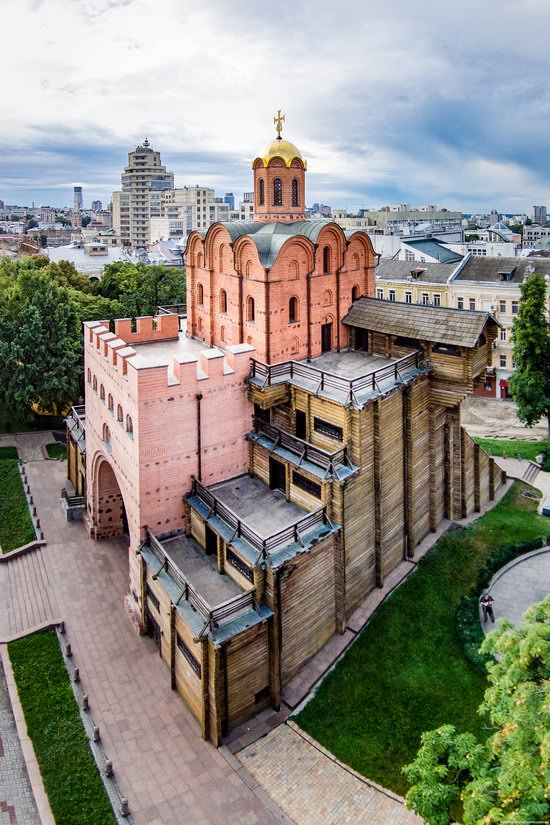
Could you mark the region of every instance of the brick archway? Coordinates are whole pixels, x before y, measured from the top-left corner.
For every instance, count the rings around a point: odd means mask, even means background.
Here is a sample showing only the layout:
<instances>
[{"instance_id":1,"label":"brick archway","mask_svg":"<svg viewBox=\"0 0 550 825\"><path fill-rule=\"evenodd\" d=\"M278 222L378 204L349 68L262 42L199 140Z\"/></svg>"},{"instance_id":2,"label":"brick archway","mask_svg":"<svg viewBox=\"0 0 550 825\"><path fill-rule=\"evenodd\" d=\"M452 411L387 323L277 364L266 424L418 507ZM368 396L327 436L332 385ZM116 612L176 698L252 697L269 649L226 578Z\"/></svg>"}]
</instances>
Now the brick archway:
<instances>
[{"instance_id":1,"label":"brick archway","mask_svg":"<svg viewBox=\"0 0 550 825\"><path fill-rule=\"evenodd\" d=\"M111 465L106 458L100 455L94 463L92 471L91 499L91 507L88 511L87 518L87 525L91 536L96 539L101 539L124 535L128 533L128 525L124 501L118 481Z\"/></svg>"}]
</instances>

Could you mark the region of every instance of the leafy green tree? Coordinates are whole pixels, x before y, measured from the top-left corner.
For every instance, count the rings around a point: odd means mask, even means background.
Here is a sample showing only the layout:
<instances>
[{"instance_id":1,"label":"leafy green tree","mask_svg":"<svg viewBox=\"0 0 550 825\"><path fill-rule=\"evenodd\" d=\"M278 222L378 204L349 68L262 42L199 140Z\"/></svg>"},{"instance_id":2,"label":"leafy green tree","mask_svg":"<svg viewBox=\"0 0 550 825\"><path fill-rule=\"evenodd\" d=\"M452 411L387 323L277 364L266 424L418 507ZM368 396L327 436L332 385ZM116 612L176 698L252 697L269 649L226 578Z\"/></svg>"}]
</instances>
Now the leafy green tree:
<instances>
[{"instance_id":1,"label":"leafy green tree","mask_svg":"<svg viewBox=\"0 0 550 825\"><path fill-rule=\"evenodd\" d=\"M550 433L550 331L546 317L547 288L544 276L535 272L526 278L521 287L521 298L518 312L513 325L513 339L515 368L510 380L510 385L512 396L517 405L519 419L531 427L543 417L547 417Z\"/></svg>"},{"instance_id":2,"label":"leafy green tree","mask_svg":"<svg viewBox=\"0 0 550 825\"><path fill-rule=\"evenodd\" d=\"M35 218L31 217L26 221L25 228L27 231L38 227L38 223Z\"/></svg>"},{"instance_id":3,"label":"leafy green tree","mask_svg":"<svg viewBox=\"0 0 550 825\"><path fill-rule=\"evenodd\" d=\"M0 392L8 409L25 410L36 404L41 410L60 413L77 396L82 347L78 309L69 289L60 286L44 272L26 269L0 297Z\"/></svg>"},{"instance_id":4,"label":"leafy green tree","mask_svg":"<svg viewBox=\"0 0 550 825\"><path fill-rule=\"evenodd\" d=\"M91 216L83 216L82 219L81 223L82 227L85 227L89 225L92 219Z\"/></svg>"},{"instance_id":5,"label":"leafy green tree","mask_svg":"<svg viewBox=\"0 0 550 825\"><path fill-rule=\"evenodd\" d=\"M124 314L131 317L154 314L159 304L170 304L183 303L185 299L185 277L184 272L167 267L117 262L105 267L101 281L93 286L95 293L111 300L120 301L124 308Z\"/></svg>"},{"instance_id":6,"label":"leafy green tree","mask_svg":"<svg viewBox=\"0 0 550 825\"><path fill-rule=\"evenodd\" d=\"M111 300L98 295L93 295L73 290L71 292L73 299L77 305L80 322L95 320L112 320L116 318L124 317L124 307L118 300Z\"/></svg>"},{"instance_id":7,"label":"leafy green tree","mask_svg":"<svg viewBox=\"0 0 550 825\"><path fill-rule=\"evenodd\" d=\"M518 234L523 235L524 228L524 224L513 224L509 227L514 233Z\"/></svg>"},{"instance_id":8,"label":"leafy green tree","mask_svg":"<svg viewBox=\"0 0 550 825\"><path fill-rule=\"evenodd\" d=\"M415 760L403 770L412 785L406 797L406 806L415 811L430 825L448 825L455 820L462 806L464 825L477 825L506 822L550 821L550 595L544 601L530 609L521 628L517 629L507 621L500 622L484 641L481 652L499 658L488 664L489 685L479 711L489 722L494 733L482 744L470 733L457 734L451 725L423 734L421 747Z\"/></svg>"}]
</instances>

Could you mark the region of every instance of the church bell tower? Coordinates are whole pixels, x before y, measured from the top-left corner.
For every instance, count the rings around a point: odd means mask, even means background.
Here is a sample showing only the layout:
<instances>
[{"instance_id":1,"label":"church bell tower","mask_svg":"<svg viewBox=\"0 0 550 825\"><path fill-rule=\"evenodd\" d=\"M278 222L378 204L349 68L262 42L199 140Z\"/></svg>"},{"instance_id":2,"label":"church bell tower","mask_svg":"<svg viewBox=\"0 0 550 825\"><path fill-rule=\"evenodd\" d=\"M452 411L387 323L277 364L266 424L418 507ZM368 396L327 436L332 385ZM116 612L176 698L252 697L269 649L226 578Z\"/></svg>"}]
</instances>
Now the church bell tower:
<instances>
[{"instance_id":1,"label":"church bell tower","mask_svg":"<svg viewBox=\"0 0 550 825\"><path fill-rule=\"evenodd\" d=\"M285 118L279 110L274 120L276 126L277 136L267 149L264 156L255 158L252 165L254 172L254 216L256 221L271 222L289 222L305 220L305 173L308 165L295 145L280 136Z\"/></svg>"}]
</instances>

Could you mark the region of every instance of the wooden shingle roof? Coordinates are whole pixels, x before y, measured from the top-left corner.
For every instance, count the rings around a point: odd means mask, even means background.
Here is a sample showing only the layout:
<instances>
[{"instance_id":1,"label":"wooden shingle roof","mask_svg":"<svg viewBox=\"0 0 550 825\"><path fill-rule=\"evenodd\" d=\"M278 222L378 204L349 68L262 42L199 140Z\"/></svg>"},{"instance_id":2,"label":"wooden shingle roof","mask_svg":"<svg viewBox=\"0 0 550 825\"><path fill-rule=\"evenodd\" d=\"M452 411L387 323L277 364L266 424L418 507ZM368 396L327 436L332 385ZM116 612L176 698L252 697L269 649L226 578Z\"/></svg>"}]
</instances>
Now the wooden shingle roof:
<instances>
[{"instance_id":1,"label":"wooden shingle roof","mask_svg":"<svg viewBox=\"0 0 550 825\"><path fill-rule=\"evenodd\" d=\"M387 301L363 297L353 303L348 313L342 320L347 325L382 333L438 343L469 347L474 347L488 322L500 325L489 313Z\"/></svg>"}]
</instances>

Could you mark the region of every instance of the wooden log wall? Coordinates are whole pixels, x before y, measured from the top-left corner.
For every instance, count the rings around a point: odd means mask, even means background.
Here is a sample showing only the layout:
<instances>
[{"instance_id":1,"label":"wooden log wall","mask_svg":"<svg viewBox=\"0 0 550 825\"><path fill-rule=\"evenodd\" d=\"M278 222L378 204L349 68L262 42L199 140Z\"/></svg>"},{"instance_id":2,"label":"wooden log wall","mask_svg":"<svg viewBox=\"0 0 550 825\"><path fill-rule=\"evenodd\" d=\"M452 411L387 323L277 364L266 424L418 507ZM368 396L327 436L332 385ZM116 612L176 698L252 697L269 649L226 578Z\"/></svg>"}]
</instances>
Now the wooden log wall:
<instances>
[{"instance_id":1,"label":"wooden log wall","mask_svg":"<svg viewBox=\"0 0 550 825\"><path fill-rule=\"evenodd\" d=\"M343 526L343 545L346 617L349 617L375 586L375 498L374 475L374 408L371 404L360 410L352 410L350 418L350 427L351 441L349 449L351 461L360 468L360 473L347 481L341 489L341 496L337 498L335 492L336 484L333 484L334 518Z\"/></svg>"},{"instance_id":2,"label":"wooden log wall","mask_svg":"<svg viewBox=\"0 0 550 825\"><path fill-rule=\"evenodd\" d=\"M475 444L464 428L461 428L462 448L462 477L461 481L462 487L462 517L465 518L475 511L475 492L476 484L475 471L476 467L475 454Z\"/></svg>"},{"instance_id":3,"label":"wooden log wall","mask_svg":"<svg viewBox=\"0 0 550 825\"><path fill-rule=\"evenodd\" d=\"M194 634L186 624L180 614L176 611L175 621L176 641L174 652L175 666L175 676L176 688L197 720L204 726L204 699L203 680L206 675L203 660L204 647L202 643L194 641ZM178 646L176 636L180 637L200 665L201 675L197 674ZM209 734L203 730L203 736Z\"/></svg>"},{"instance_id":4,"label":"wooden log wall","mask_svg":"<svg viewBox=\"0 0 550 825\"><path fill-rule=\"evenodd\" d=\"M414 555L414 549L430 531L430 412L429 407L430 401L428 376L413 382L409 389L403 392L407 442L406 446L407 456L407 503L406 522L407 550L409 558Z\"/></svg>"},{"instance_id":5,"label":"wooden log wall","mask_svg":"<svg viewBox=\"0 0 550 825\"><path fill-rule=\"evenodd\" d=\"M147 567L147 587L151 590L158 600L159 604L158 609L151 598L147 597L147 606L151 614L159 626L162 633L161 642L161 656L170 669L171 659L171 646L170 642L171 636L170 618L171 612L171 602L169 597L163 587L157 580L153 580L151 571Z\"/></svg>"},{"instance_id":6,"label":"wooden log wall","mask_svg":"<svg viewBox=\"0 0 550 825\"><path fill-rule=\"evenodd\" d=\"M378 586L382 586L384 579L404 558L404 468L403 451L404 447L403 432L403 404L401 391L396 391L383 399L374 402L374 449L376 540L376 577Z\"/></svg>"},{"instance_id":7,"label":"wooden log wall","mask_svg":"<svg viewBox=\"0 0 550 825\"><path fill-rule=\"evenodd\" d=\"M228 711L227 726L229 731L269 705L270 696L269 689L269 664L268 633L267 624L260 624L253 627L223 645L226 652L224 658L226 670Z\"/></svg>"},{"instance_id":8,"label":"wooden log wall","mask_svg":"<svg viewBox=\"0 0 550 825\"><path fill-rule=\"evenodd\" d=\"M282 404L277 406L272 409L271 418L271 423L275 426L288 432L294 432L294 426L290 402L289 404Z\"/></svg>"},{"instance_id":9,"label":"wooden log wall","mask_svg":"<svg viewBox=\"0 0 550 825\"><path fill-rule=\"evenodd\" d=\"M335 595L335 572L336 536L332 534L315 545L310 552L298 556L273 575L280 575L281 610L279 614L281 630L282 652L281 673L283 685L290 680L305 663L326 643L336 630Z\"/></svg>"},{"instance_id":10,"label":"wooden log wall","mask_svg":"<svg viewBox=\"0 0 550 825\"><path fill-rule=\"evenodd\" d=\"M446 463L445 444L446 412L445 407L431 403L429 409L429 432L430 454L430 529L435 532L439 524L445 516L445 467Z\"/></svg>"}]
</instances>

